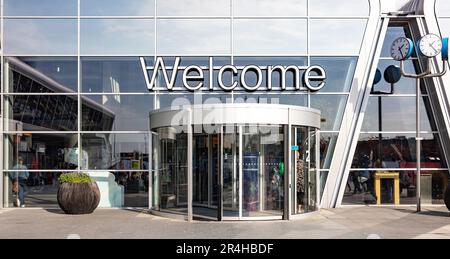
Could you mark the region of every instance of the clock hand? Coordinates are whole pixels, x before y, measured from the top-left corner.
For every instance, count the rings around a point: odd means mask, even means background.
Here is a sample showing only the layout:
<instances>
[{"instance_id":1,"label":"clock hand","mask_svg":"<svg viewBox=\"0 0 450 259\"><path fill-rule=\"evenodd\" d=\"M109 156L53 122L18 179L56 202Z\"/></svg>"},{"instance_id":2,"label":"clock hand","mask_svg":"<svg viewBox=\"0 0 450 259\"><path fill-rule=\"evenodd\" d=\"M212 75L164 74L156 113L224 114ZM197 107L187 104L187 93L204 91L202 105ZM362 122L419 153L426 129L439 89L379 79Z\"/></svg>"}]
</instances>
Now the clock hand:
<instances>
[{"instance_id":1,"label":"clock hand","mask_svg":"<svg viewBox=\"0 0 450 259\"><path fill-rule=\"evenodd\" d=\"M437 49L433 46L434 42L431 44L428 45L433 49L433 50L437 52Z\"/></svg>"}]
</instances>

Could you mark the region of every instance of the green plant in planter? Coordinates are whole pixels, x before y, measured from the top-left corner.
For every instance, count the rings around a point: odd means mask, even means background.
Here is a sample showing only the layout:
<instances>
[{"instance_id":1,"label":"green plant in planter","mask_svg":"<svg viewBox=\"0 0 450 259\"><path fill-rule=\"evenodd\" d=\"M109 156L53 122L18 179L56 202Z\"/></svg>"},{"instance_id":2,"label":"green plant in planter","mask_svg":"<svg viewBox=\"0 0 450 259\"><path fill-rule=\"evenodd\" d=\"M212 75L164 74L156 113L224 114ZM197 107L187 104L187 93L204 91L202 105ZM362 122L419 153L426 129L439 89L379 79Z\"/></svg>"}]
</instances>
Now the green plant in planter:
<instances>
[{"instance_id":1,"label":"green plant in planter","mask_svg":"<svg viewBox=\"0 0 450 259\"><path fill-rule=\"evenodd\" d=\"M84 173L64 173L66 174L62 174L58 179L60 184L69 183L92 183L93 181L90 176Z\"/></svg>"},{"instance_id":2,"label":"green plant in planter","mask_svg":"<svg viewBox=\"0 0 450 259\"><path fill-rule=\"evenodd\" d=\"M85 173L64 173L59 178L60 186L58 190L58 196L57 194L58 203L61 209L67 214L72 214L76 215L81 214L89 214L93 212L97 207L100 201L100 192L98 187L95 181L93 181L91 177Z\"/></svg>"}]
</instances>

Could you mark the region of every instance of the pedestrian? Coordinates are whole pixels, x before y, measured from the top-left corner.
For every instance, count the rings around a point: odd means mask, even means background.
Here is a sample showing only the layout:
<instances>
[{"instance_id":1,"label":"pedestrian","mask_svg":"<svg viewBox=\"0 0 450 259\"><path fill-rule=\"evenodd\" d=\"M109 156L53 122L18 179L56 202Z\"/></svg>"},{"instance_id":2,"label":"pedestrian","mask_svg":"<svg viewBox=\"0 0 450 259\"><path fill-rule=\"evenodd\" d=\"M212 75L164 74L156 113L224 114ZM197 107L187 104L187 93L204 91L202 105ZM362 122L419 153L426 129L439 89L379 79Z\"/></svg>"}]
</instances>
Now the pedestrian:
<instances>
[{"instance_id":1,"label":"pedestrian","mask_svg":"<svg viewBox=\"0 0 450 259\"><path fill-rule=\"evenodd\" d=\"M25 166L23 162L24 162L22 157L18 157L18 161L17 163L13 168L13 170L17 170L9 173L9 177L12 183L13 188L13 192L18 196L14 205L17 207L25 207L25 195L27 183L29 176L28 168Z\"/></svg>"}]
</instances>

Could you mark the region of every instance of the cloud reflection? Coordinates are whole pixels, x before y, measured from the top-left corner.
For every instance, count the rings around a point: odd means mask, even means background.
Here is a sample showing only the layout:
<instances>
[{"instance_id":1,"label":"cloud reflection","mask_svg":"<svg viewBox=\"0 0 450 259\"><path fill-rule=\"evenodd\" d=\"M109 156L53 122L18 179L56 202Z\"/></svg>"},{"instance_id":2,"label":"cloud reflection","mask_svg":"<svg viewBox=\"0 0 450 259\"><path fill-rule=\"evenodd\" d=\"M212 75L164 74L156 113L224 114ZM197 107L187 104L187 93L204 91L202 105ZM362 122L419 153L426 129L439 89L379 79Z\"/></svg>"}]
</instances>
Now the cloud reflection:
<instances>
[{"instance_id":1,"label":"cloud reflection","mask_svg":"<svg viewBox=\"0 0 450 259\"><path fill-rule=\"evenodd\" d=\"M43 19L39 20L31 19L15 19L13 20L5 20L4 27L5 25L5 54L9 55L20 54L32 54L36 55L43 54L77 55L77 20Z\"/></svg>"}]
</instances>

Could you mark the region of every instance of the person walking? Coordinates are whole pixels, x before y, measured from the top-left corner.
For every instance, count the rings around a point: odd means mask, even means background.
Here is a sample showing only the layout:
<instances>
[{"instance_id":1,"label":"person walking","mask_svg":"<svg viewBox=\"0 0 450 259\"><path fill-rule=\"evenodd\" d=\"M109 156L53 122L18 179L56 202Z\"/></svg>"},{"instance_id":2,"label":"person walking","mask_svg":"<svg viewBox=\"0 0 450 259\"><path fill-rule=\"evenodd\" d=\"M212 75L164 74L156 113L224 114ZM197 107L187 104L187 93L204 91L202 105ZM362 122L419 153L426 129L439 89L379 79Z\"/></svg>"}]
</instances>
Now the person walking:
<instances>
[{"instance_id":1,"label":"person walking","mask_svg":"<svg viewBox=\"0 0 450 259\"><path fill-rule=\"evenodd\" d=\"M29 176L28 168L23 164L23 159L24 158L20 157L18 158L18 162L13 168L13 170L17 170L9 173L9 178L11 179L13 188L13 194L14 192L18 196L15 205L17 207L25 207L25 195L27 183Z\"/></svg>"}]
</instances>

